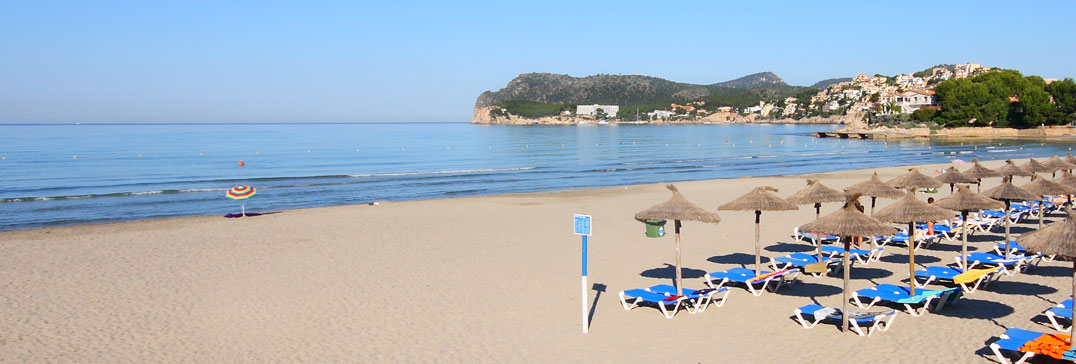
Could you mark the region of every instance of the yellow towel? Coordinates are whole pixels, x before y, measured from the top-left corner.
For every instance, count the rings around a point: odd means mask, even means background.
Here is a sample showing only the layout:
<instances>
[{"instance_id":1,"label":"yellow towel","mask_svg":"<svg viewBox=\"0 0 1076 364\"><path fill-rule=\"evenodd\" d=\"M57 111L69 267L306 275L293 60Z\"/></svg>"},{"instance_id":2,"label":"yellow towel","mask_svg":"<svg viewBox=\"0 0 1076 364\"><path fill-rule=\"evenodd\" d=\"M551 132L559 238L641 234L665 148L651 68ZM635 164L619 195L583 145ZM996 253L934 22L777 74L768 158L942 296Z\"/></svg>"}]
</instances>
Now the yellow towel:
<instances>
[{"instance_id":1,"label":"yellow towel","mask_svg":"<svg viewBox=\"0 0 1076 364\"><path fill-rule=\"evenodd\" d=\"M979 279L983 276L997 271L997 268L987 268L983 269L973 269L962 273L954 277L953 282L959 284L965 284L974 282Z\"/></svg>"}]
</instances>

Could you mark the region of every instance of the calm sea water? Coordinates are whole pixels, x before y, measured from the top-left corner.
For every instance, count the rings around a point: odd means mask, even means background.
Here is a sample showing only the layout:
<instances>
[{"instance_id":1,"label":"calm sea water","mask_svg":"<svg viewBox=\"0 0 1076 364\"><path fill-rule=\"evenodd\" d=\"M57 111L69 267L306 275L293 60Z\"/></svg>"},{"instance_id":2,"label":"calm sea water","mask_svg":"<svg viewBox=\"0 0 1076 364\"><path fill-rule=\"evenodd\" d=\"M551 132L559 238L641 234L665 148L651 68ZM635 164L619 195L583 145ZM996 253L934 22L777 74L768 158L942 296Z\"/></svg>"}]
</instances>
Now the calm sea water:
<instances>
[{"instance_id":1,"label":"calm sea water","mask_svg":"<svg viewBox=\"0 0 1076 364\"><path fill-rule=\"evenodd\" d=\"M239 212L239 202L225 198L225 190L240 183L258 187L257 195L245 201L247 210L256 212L390 200L394 201L689 180L805 173L917 163L935 163L977 157L984 159L1042 157L1069 152L1070 144L1033 141L987 141L963 144L916 141L892 142L811 138L806 133L835 127L785 125L575 126L571 127L487 126L456 123L421 124L74 125L0 125L0 230L190 215L218 215Z\"/></svg>"}]
</instances>

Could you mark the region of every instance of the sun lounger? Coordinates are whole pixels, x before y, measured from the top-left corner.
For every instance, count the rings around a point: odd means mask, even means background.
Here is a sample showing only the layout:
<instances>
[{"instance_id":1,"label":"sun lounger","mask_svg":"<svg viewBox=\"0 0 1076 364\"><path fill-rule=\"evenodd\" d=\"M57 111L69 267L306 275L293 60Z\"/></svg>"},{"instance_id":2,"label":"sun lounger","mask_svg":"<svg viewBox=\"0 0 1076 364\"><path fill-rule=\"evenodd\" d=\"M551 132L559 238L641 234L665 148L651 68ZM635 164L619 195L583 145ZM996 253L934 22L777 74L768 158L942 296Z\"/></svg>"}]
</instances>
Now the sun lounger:
<instances>
[{"instance_id":1,"label":"sun lounger","mask_svg":"<svg viewBox=\"0 0 1076 364\"><path fill-rule=\"evenodd\" d=\"M622 291L618 294L625 310L629 310L642 305L656 306L668 320L673 318L680 308L686 308L691 315L703 311L711 303L718 294L723 294L717 303L718 307L722 306L727 298L728 289L716 289L698 290L682 289L683 295L675 296L675 287L664 285L658 285L645 289L633 289Z\"/></svg>"},{"instance_id":2,"label":"sun lounger","mask_svg":"<svg viewBox=\"0 0 1076 364\"><path fill-rule=\"evenodd\" d=\"M807 254L807 253L793 253L782 257L771 258L770 263L775 271L780 271L785 269L797 268L797 269L802 269L811 264L819 263L818 257L812 254ZM826 264L827 272L839 272L842 267L839 259L823 256L822 261L821 262ZM826 272L810 273L817 278Z\"/></svg>"},{"instance_id":3,"label":"sun lounger","mask_svg":"<svg viewBox=\"0 0 1076 364\"><path fill-rule=\"evenodd\" d=\"M1062 321L1059 321L1059 317L1071 325L1072 321L1072 307L1056 307L1056 306L1049 309L1045 312L1045 315L1057 331L1068 332L1070 328L1062 325Z\"/></svg>"},{"instance_id":4,"label":"sun lounger","mask_svg":"<svg viewBox=\"0 0 1076 364\"><path fill-rule=\"evenodd\" d=\"M913 317L920 317L929 310L934 311L940 310L947 304L951 304L960 298L961 292L960 288L953 288L942 290L917 289L915 296L911 295L909 287L887 284L881 284L873 288L863 289L853 292L853 300L861 309L868 309L878 303L896 304L903 305ZM860 297L870 299L867 304Z\"/></svg>"},{"instance_id":5,"label":"sun lounger","mask_svg":"<svg viewBox=\"0 0 1076 364\"><path fill-rule=\"evenodd\" d=\"M957 268L938 266L929 266L924 269L915 271L915 277L918 279L914 281L917 288L924 287L933 282L947 281L958 285L968 294L974 293L980 287L985 288L992 282L998 280L1001 276L1000 272L1002 268L998 267L993 267L978 269L973 269L966 272Z\"/></svg>"},{"instance_id":6,"label":"sun lounger","mask_svg":"<svg viewBox=\"0 0 1076 364\"><path fill-rule=\"evenodd\" d=\"M1008 216L1009 222L1012 224L1016 224L1027 214L1027 210L1013 209ZM980 212L980 216L991 218L997 218L999 219L1005 217L1005 212L1000 210L984 210Z\"/></svg>"},{"instance_id":7,"label":"sun lounger","mask_svg":"<svg viewBox=\"0 0 1076 364\"><path fill-rule=\"evenodd\" d=\"M897 310L891 310L880 312L848 312L848 322L853 330L860 336L871 336L875 330L880 327L882 331L887 331L897 316ZM794 313L797 320L804 328L809 329L814 327L819 323L823 321L835 321L839 324L842 318L842 314L841 309L825 307L818 305L807 305L796 309ZM866 328L866 334L863 332Z\"/></svg>"},{"instance_id":8,"label":"sun lounger","mask_svg":"<svg viewBox=\"0 0 1076 364\"><path fill-rule=\"evenodd\" d=\"M1063 360L1076 361L1076 352L1074 352L1068 335L1058 334L1049 334L1015 328L1010 328L1001 335L999 340L989 345L999 362L1006 364L1012 363L1017 364L1024 363L1036 355L1041 354ZM1021 353L1021 357L1013 363L1003 355L1002 350Z\"/></svg>"},{"instance_id":9,"label":"sun lounger","mask_svg":"<svg viewBox=\"0 0 1076 364\"><path fill-rule=\"evenodd\" d=\"M1010 255L1016 254L1019 255L1026 255L1031 253L1021 246L1014 240L1010 242L1009 247ZM1006 243L998 243L994 248L995 252L999 255L1005 255L1004 251L1006 248ZM1042 260L1049 262L1053 261L1056 255L1043 256L1045 255L1038 254ZM1037 255L1035 254L1031 254L1032 256Z\"/></svg>"},{"instance_id":10,"label":"sun lounger","mask_svg":"<svg viewBox=\"0 0 1076 364\"><path fill-rule=\"evenodd\" d=\"M850 258L858 262L863 265L867 265L871 262L878 261L880 258L883 251L884 247L880 246L871 250L861 249L849 249ZM824 246L820 248L824 254L828 254L829 257L839 257L843 255L844 251L843 247L835 246Z\"/></svg>"},{"instance_id":11,"label":"sun lounger","mask_svg":"<svg viewBox=\"0 0 1076 364\"><path fill-rule=\"evenodd\" d=\"M799 273L799 269L787 269L774 272L762 271L760 275L756 277L754 270L745 268L733 268L723 272L715 272L706 274L705 278L708 285L713 288L721 288L727 284L732 283L736 283L743 284L755 297L759 296L767 290L775 292L782 287L794 284Z\"/></svg>"},{"instance_id":12,"label":"sun lounger","mask_svg":"<svg viewBox=\"0 0 1076 364\"><path fill-rule=\"evenodd\" d=\"M932 245L937 242L939 237L936 235L932 235L926 234L924 230L921 236L918 232L915 241L915 245L914 249L918 251L920 248ZM903 232L887 237L877 237L880 239L884 239L888 243L899 243L907 246L909 241L907 233Z\"/></svg>"},{"instance_id":13,"label":"sun lounger","mask_svg":"<svg viewBox=\"0 0 1076 364\"><path fill-rule=\"evenodd\" d=\"M944 238L949 241L951 241L958 236L954 233L960 229L953 227L944 224L936 223L934 226L934 235ZM915 228L919 231L923 231L925 232L929 230L927 224L918 224Z\"/></svg>"},{"instance_id":14,"label":"sun lounger","mask_svg":"<svg viewBox=\"0 0 1076 364\"><path fill-rule=\"evenodd\" d=\"M968 267L960 267L966 270L975 268L980 265L990 265L1002 267L1005 274L1011 276L1021 271L1024 271L1033 265L1037 265L1038 261L1042 259L1041 254L1029 256L1025 255L1011 255L1007 258L1001 255L990 253L974 252L968 254L967 259L968 263ZM961 256L955 257L958 267L962 265L963 261Z\"/></svg>"},{"instance_id":15,"label":"sun lounger","mask_svg":"<svg viewBox=\"0 0 1076 364\"><path fill-rule=\"evenodd\" d=\"M687 298L687 302L692 305L693 312L689 309L689 313L697 313L704 312L707 307L712 303L718 307L722 307L726 302L729 292L728 288L723 287L719 289L711 288L696 290L685 288L681 288L681 293ZM663 294L667 296L672 296L676 295L676 287L665 284L660 284L648 288L649 291Z\"/></svg>"},{"instance_id":16,"label":"sun lounger","mask_svg":"<svg viewBox=\"0 0 1076 364\"><path fill-rule=\"evenodd\" d=\"M794 228L793 238L797 240L802 240L810 242L813 246L817 246L823 243L836 243L840 242L840 237L834 235L820 234L809 232L800 232L798 226Z\"/></svg>"}]
</instances>

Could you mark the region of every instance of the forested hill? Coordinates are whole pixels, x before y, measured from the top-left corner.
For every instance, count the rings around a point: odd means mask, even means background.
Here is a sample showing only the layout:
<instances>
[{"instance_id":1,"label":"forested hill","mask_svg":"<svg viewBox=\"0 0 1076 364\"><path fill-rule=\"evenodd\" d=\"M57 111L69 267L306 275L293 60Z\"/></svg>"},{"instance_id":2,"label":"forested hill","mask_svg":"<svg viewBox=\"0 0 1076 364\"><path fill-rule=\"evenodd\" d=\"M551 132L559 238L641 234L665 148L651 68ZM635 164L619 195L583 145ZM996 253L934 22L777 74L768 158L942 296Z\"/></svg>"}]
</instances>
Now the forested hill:
<instances>
[{"instance_id":1,"label":"forested hill","mask_svg":"<svg viewBox=\"0 0 1076 364\"><path fill-rule=\"evenodd\" d=\"M760 100L771 101L800 93L818 91L812 89L787 85L781 78L770 72L763 72L724 82L707 85L701 85L675 82L655 77L639 75L608 75L602 74L584 77L545 73L532 73L522 74L508 83L506 87L496 92L486 91L477 98L476 109L494 106L507 108L509 113L530 116L554 115L561 110L574 111L574 104L605 104L620 105L622 114L629 110L633 115L637 109L642 112L668 108L670 103L685 103L695 101L707 101L707 104L732 106L738 108L757 105Z\"/></svg>"}]
</instances>

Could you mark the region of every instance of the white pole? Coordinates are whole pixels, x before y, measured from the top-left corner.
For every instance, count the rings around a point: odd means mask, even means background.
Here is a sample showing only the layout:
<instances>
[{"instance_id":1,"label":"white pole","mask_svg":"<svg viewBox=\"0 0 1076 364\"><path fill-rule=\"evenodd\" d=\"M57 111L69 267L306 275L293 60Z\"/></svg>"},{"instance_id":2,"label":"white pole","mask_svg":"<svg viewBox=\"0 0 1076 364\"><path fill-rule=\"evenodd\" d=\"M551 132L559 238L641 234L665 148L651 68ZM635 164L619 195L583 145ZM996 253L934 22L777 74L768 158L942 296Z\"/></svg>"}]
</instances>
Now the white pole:
<instances>
[{"instance_id":1,"label":"white pole","mask_svg":"<svg viewBox=\"0 0 1076 364\"><path fill-rule=\"evenodd\" d=\"M589 329L587 309L587 276L581 276L582 286L582 323L583 333L588 333Z\"/></svg>"}]
</instances>

